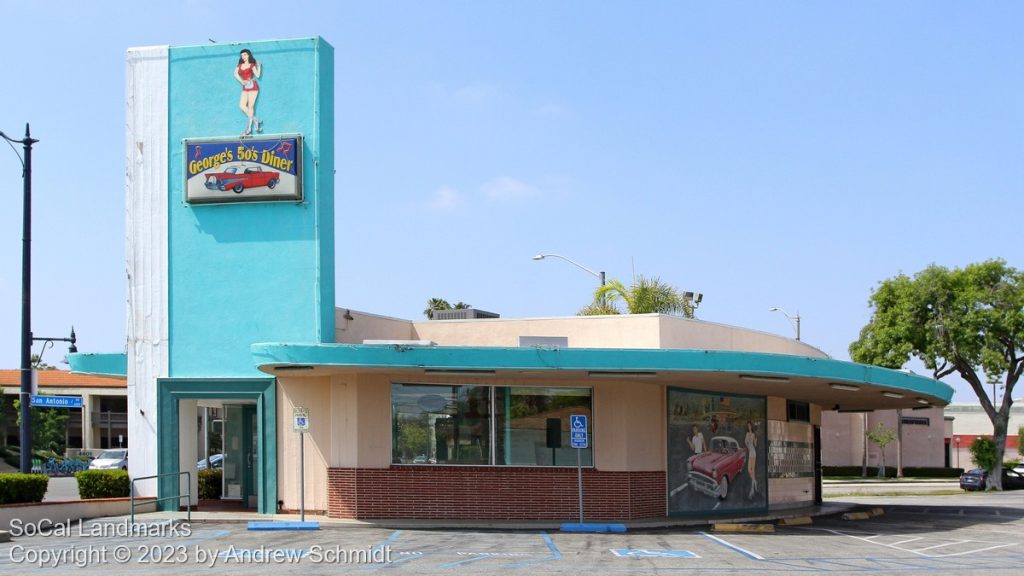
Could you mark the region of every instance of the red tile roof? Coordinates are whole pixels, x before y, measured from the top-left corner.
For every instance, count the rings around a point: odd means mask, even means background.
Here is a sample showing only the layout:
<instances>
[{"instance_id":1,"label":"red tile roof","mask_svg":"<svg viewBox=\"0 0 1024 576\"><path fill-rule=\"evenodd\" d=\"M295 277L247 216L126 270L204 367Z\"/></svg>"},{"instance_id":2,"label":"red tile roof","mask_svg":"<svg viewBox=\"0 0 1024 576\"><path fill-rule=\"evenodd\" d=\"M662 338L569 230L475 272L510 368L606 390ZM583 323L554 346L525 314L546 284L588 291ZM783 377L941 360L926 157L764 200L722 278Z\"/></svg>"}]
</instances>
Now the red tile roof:
<instances>
[{"instance_id":1,"label":"red tile roof","mask_svg":"<svg viewBox=\"0 0 1024 576\"><path fill-rule=\"evenodd\" d=\"M77 374L68 371L58 370L41 370L37 372L40 388L48 387L83 388L127 388L127 380L123 378ZM21 370L6 369L8 370L0 370L0 386L20 386Z\"/></svg>"}]
</instances>

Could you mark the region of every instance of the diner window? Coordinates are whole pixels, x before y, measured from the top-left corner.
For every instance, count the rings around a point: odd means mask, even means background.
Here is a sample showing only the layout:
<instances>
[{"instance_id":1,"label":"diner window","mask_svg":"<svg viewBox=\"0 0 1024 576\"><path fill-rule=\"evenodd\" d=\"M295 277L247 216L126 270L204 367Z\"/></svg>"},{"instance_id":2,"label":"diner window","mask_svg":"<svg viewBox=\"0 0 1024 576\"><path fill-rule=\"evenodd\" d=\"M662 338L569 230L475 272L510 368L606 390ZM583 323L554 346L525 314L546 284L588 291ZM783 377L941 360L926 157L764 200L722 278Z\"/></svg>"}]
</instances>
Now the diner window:
<instances>
[{"instance_id":1,"label":"diner window","mask_svg":"<svg viewBox=\"0 0 1024 576\"><path fill-rule=\"evenodd\" d=\"M787 417L788 421L793 421L810 422L810 403L787 400Z\"/></svg>"},{"instance_id":2,"label":"diner window","mask_svg":"<svg viewBox=\"0 0 1024 576\"><path fill-rule=\"evenodd\" d=\"M585 388L500 387L468 385L396 384L392 385L392 462L398 464L431 464L561 466L576 465L577 450L570 448L569 415L586 415L591 426L591 390ZM590 446L579 454L582 465L592 465L592 451Z\"/></svg>"}]
</instances>

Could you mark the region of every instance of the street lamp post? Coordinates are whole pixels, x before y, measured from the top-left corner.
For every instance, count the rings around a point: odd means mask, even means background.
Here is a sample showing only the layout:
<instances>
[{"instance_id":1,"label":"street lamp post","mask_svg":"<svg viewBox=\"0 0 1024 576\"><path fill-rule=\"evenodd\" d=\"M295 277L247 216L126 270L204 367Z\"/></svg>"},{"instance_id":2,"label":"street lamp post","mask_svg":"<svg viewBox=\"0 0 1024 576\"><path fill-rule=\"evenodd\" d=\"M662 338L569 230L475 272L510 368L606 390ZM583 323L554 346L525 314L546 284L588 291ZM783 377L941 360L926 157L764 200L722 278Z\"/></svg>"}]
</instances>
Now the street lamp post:
<instances>
[{"instance_id":1,"label":"street lamp post","mask_svg":"<svg viewBox=\"0 0 1024 576\"><path fill-rule=\"evenodd\" d=\"M10 143L19 143L23 145L24 156L22 160L23 168L23 228L22 273L22 323L21 327L20 408L21 419L20 430L20 472L25 473L31 472L31 422L30 399L32 388L31 361L31 256L31 193L32 145L39 141L31 138L29 124L26 124L25 137L21 140L15 140L0 131L0 136Z\"/></svg>"},{"instance_id":2,"label":"street lamp post","mask_svg":"<svg viewBox=\"0 0 1024 576\"><path fill-rule=\"evenodd\" d=\"M768 311L775 311L780 312L789 319L795 328L796 338L797 342L801 340L801 330L800 328L801 318L798 312L793 316L789 315L785 310L779 307L771 307Z\"/></svg>"},{"instance_id":3,"label":"street lamp post","mask_svg":"<svg viewBox=\"0 0 1024 576\"><path fill-rule=\"evenodd\" d=\"M564 256L556 254L538 254L531 258L534 260L542 260L548 257L561 259L598 278L602 287L606 284L605 271L596 272Z\"/></svg>"}]
</instances>

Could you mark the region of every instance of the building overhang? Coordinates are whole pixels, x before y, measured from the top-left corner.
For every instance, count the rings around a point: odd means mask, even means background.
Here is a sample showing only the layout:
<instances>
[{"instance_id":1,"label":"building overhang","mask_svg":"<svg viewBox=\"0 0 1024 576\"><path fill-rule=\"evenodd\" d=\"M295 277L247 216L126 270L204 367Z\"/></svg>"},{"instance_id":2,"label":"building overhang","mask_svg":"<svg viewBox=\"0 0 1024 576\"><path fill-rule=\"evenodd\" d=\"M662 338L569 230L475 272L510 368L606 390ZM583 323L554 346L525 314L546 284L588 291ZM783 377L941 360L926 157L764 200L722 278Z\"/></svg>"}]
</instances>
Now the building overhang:
<instances>
[{"instance_id":1,"label":"building overhang","mask_svg":"<svg viewBox=\"0 0 1024 576\"><path fill-rule=\"evenodd\" d=\"M67 355L71 372L81 374L87 374L112 377L127 378L127 354L123 353L76 353Z\"/></svg>"},{"instance_id":2,"label":"building overhang","mask_svg":"<svg viewBox=\"0 0 1024 576\"><path fill-rule=\"evenodd\" d=\"M526 348L443 346L265 343L250 346L257 369L279 377L295 377L352 374L387 373L396 378L426 382L459 379L538 381L573 384L607 381L633 382L638 385L657 383L715 392L772 396L815 403L826 409L849 411L945 406L952 399L953 388L937 380L910 373L832 359L750 352L664 349Z\"/></svg>"}]
</instances>

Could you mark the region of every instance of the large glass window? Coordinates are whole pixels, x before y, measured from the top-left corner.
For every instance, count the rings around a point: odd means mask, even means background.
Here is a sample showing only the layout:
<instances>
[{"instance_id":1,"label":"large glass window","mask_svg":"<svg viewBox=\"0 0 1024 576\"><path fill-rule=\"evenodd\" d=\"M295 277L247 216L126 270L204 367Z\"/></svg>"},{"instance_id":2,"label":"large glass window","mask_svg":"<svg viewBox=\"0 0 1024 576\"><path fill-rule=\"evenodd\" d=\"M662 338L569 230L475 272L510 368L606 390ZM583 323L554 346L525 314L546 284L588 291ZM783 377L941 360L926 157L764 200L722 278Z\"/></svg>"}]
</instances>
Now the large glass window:
<instances>
[{"instance_id":1,"label":"large glass window","mask_svg":"<svg viewBox=\"0 0 1024 576\"><path fill-rule=\"evenodd\" d=\"M393 464L494 464L498 465L567 466L576 465L577 451L570 447L569 416L580 414L588 416L588 427L592 430L591 390L586 388L499 387L463 385L392 384ZM589 446L579 454L583 465L592 465L592 450Z\"/></svg>"}]
</instances>

